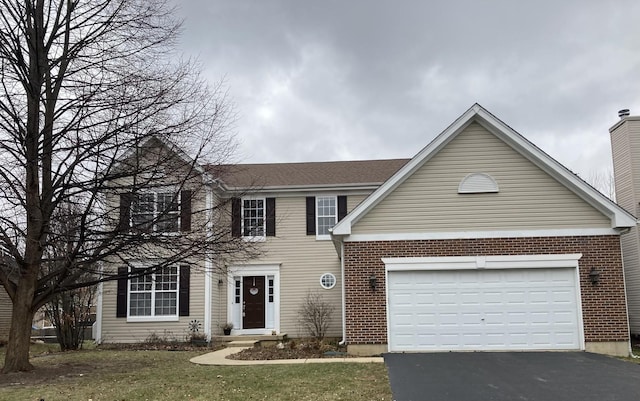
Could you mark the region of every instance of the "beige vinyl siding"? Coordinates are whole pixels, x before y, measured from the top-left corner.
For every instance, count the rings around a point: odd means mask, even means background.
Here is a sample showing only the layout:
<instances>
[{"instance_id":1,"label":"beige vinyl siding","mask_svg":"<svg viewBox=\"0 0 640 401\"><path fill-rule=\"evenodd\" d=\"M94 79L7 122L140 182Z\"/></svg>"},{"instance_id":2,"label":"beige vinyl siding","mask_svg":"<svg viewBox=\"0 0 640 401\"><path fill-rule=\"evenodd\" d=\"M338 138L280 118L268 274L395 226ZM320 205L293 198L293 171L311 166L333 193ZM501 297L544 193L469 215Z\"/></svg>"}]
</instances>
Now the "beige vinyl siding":
<instances>
[{"instance_id":1,"label":"beige vinyl siding","mask_svg":"<svg viewBox=\"0 0 640 401\"><path fill-rule=\"evenodd\" d=\"M306 235L306 209L305 196L301 196L276 198L276 236L267 238L261 246L264 253L259 259L251 260L250 264L280 264L280 331L292 337L299 337L307 334L299 328L298 317L298 309L309 291L318 293L334 307L328 336L335 337L341 336L341 295L342 289L341 266L335 246L331 240L316 240L316 235ZM323 289L320 284L320 276L325 273L333 273L337 281L335 287L329 290ZM347 195L347 210L351 210L361 202L366 196L341 193L339 195ZM214 317L214 326L222 320L220 315ZM308 194L311 196L320 194Z\"/></svg>"},{"instance_id":2,"label":"beige vinyl siding","mask_svg":"<svg viewBox=\"0 0 640 401\"><path fill-rule=\"evenodd\" d=\"M634 192L634 172L637 167L636 157L635 159L631 157L632 151L631 146L633 145L635 149L638 149L640 136L636 131L635 140L631 141L629 128L627 124L623 124L615 130L611 132L611 138L616 196L616 202L630 213L636 216L637 212L636 207L637 202L635 200L637 195Z\"/></svg>"},{"instance_id":3,"label":"beige vinyl siding","mask_svg":"<svg viewBox=\"0 0 640 401\"><path fill-rule=\"evenodd\" d=\"M198 319L204 329L204 312L205 300L204 293L205 277L203 269L204 265L193 265L190 276L190 316L180 316L178 321L162 322L128 322L126 317L116 318L116 282L107 282L103 286L102 342L109 343L135 342L144 341L153 334L171 340L184 341L188 333L188 325L191 320Z\"/></svg>"},{"instance_id":4,"label":"beige vinyl siding","mask_svg":"<svg viewBox=\"0 0 640 401\"><path fill-rule=\"evenodd\" d=\"M0 341L4 341L8 340L9 331L11 323L12 309L12 304L10 299L3 286L0 286Z\"/></svg>"},{"instance_id":5,"label":"beige vinyl siding","mask_svg":"<svg viewBox=\"0 0 640 401\"><path fill-rule=\"evenodd\" d=\"M631 214L638 215L638 199L640 199L640 174L634 174L640 166L640 119L631 117L616 127L611 133L616 192L616 201ZM632 334L640 334L640 234L638 228L635 227L621 237L621 243L627 293L627 302L630 324L630 330Z\"/></svg>"},{"instance_id":6,"label":"beige vinyl siding","mask_svg":"<svg viewBox=\"0 0 640 401\"><path fill-rule=\"evenodd\" d=\"M640 243L639 228L635 227L625 234L621 236L621 244L623 256L623 262L625 278L625 284L627 292L627 305L629 317L630 330L632 334L640 334Z\"/></svg>"},{"instance_id":7,"label":"beige vinyl siding","mask_svg":"<svg viewBox=\"0 0 640 401\"><path fill-rule=\"evenodd\" d=\"M353 234L464 231L484 231L581 228L611 228L609 219L477 123L473 123L463 131L423 166L399 186L355 224L352 230ZM499 187L499 193L458 194L458 186L461 180L470 173L487 173L496 180Z\"/></svg>"},{"instance_id":8,"label":"beige vinyl siding","mask_svg":"<svg viewBox=\"0 0 640 401\"><path fill-rule=\"evenodd\" d=\"M196 260L181 262L177 264L187 264L191 265L190 282L190 316L180 316L178 321L165 322L161 321L153 322L127 322L127 317L116 318L116 298L117 282L104 282L102 293L103 300L102 329L101 341L108 343L122 343L144 341L152 334L172 340L184 341L188 333L188 323L195 319L200 321L202 329L204 329L205 319L205 276L204 272L205 264L204 254ZM192 229L196 230L204 226L205 192L205 187L196 188L192 201ZM132 259L148 257L162 257L162 250L152 251L146 249L143 254L132 254ZM108 199L112 202L113 210L118 210L118 196L113 196ZM176 234L194 236L199 234L196 232ZM117 264L112 264L112 268L116 268Z\"/></svg>"}]
</instances>

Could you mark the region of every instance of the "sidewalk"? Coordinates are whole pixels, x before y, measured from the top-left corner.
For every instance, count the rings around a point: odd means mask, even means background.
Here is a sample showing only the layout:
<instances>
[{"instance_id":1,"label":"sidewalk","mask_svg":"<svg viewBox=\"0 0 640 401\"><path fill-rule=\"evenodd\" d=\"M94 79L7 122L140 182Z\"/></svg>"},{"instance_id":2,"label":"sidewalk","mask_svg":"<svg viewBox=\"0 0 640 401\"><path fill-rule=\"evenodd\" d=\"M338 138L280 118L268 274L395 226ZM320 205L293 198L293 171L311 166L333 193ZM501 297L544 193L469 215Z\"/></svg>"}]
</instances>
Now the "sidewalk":
<instances>
[{"instance_id":1,"label":"sidewalk","mask_svg":"<svg viewBox=\"0 0 640 401\"><path fill-rule=\"evenodd\" d=\"M241 360L227 359L227 356L241 351L249 347L233 347L226 348L190 359L190 362L202 365L218 365L216 366L229 365L237 366L244 365L256 365L279 364L294 364L317 363L337 363L341 362L358 363L383 363L383 357L368 357L346 358L325 358L303 359L264 360Z\"/></svg>"}]
</instances>

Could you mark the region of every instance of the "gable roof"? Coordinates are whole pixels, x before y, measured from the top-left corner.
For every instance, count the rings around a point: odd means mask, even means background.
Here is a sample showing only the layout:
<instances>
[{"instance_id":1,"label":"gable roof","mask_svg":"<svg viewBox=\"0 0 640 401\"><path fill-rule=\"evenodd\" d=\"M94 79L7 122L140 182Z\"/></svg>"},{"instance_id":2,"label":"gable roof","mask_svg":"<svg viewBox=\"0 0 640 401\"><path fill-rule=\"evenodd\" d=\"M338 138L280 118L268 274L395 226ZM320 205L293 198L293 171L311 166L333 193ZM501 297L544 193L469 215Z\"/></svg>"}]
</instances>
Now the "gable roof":
<instances>
[{"instance_id":1,"label":"gable roof","mask_svg":"<svg viewBox=\"0 0 640 401\"><path fill-rule=\"evenodd\" d=\"M287 163L255 164L247 164L207 166L209 173L219 179L227 190L240 190L255 189L259 190L300 189L348 187L377 187L387 180L411 159L389 159L381 160Z\"/></svg>"},{"instance_id":2,"label":"gable roof","mask_svg":"<svg viewBox=\"0 0 640 401\"><path fill-rule=\"evenodd\" d=\"M611 228L624 228L636 226L636 218L580 178L481 106L476 103L464 113L375 191L333 228L332 235L337 236L343 236L351 234L351 227L443 148L473 122L477 122L486 129L544 171L603 214L611 219Z\"/></svg>"},{"instance_id":3,"label":"gable roof","mask_svg":"<svg viewBox=\"0 0 640 401\"><path fill-rule=\"evenodd\" d=\"M206 183L210 183L215 182L215 180L204 167L185 152L185 151L175 144L165 136L155 135L150 135L136 146L130 147L114 162L113 167L116 169L125 164L128 159L133 157L142 149L150 147L163 147L168 151L174 153L181 161L190 166L197 172L202 175L203 181Z\"/></svg>"}]
</instances>

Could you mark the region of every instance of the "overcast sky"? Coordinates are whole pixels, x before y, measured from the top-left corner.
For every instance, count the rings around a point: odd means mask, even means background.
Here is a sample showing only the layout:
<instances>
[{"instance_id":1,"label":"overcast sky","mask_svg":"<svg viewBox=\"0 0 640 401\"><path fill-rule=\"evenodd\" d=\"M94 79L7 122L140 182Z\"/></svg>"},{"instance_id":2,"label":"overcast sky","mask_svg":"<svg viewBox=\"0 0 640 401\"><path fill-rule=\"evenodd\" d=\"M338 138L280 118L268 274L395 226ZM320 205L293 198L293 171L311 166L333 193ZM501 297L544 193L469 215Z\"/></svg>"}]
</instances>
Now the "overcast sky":
<instances>
[{"instance_id":1,"label":"overcast sky","mask_svg":"<svg viewBox=\"0 0 640 401\"><path fill-rule=\"evenodd\" d=\"M608 129L618 120L617 110L628 107L633 115L640 115L640 0L471 1L300 1L184 0L179 2L179 17L185 19L181 46L186 56L199 58L208 81L215 82L224 77L239 117L235 128L241 143L238 162L281 162L411 157L476 102L581 176L608 169L611 161Z\"/></svg>"}]
</instances>

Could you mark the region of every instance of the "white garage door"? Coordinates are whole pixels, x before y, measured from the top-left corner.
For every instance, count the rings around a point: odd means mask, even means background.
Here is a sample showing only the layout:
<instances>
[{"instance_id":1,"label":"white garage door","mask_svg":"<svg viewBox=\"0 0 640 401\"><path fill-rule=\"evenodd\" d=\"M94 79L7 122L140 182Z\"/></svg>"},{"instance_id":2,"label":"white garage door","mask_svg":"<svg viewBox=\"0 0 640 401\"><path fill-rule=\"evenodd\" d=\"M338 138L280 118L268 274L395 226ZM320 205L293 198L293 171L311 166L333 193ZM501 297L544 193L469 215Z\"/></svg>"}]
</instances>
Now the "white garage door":
<instances>
[{"instance_id":1,"label":"white garage door","mask_svg":"<svg viewBox=\"0 0 640 401\"><path fill-rule=\"evenodd\" d=\"M576 350L581 348L580 319L578 311L578 297L575 280L575 268L537 268L527 269L404 271L388 271L389 351L497 350L542 350L559 349Z\"/></svg>"}]
</instances>

